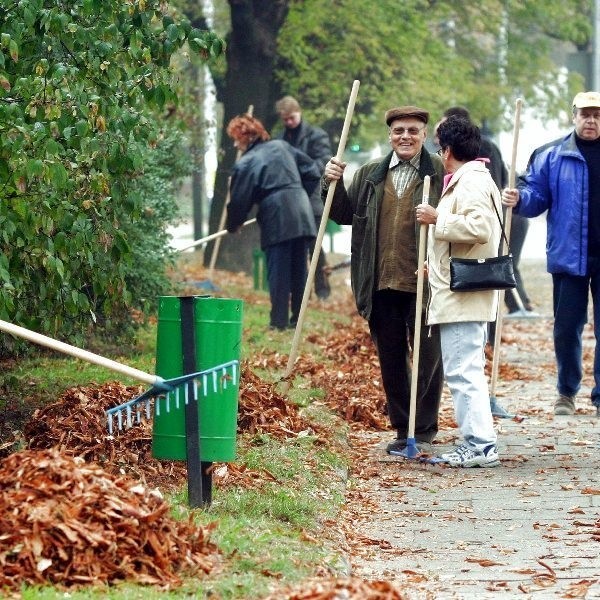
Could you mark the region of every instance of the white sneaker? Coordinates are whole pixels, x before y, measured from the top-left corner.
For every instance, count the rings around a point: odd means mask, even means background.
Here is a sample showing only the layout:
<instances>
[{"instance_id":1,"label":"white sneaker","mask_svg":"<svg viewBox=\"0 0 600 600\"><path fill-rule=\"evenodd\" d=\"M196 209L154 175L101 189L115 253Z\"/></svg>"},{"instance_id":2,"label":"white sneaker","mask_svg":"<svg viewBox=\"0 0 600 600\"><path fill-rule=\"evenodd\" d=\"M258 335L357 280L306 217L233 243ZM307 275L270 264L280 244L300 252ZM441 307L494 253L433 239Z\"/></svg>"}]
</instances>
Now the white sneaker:
<instances>
[{"instance_id":1,"label":"white sneaker","mask_svg":"<svg viewBox=\"0 0 600 600\"><path fill-rule=\"evenodd\" d=\"M479 451L463 443L450 452L440 455L441 459L453 467L461 467L465 468L476 467L497 467L500 463L496 445L492 444Z\"/></svg>"}]
</instances>

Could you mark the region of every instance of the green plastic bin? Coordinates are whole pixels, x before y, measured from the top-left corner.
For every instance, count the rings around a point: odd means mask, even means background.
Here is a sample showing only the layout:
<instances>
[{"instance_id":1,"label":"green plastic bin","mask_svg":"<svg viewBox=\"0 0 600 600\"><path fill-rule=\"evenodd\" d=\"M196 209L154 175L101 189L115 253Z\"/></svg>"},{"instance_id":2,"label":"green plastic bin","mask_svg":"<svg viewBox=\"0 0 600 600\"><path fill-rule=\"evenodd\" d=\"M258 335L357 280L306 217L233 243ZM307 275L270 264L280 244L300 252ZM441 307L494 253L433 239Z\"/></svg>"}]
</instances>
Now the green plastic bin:
<instances>
[{"instance_id":1,"label":"green plastic bin","mask_svg":"<svg viewBox=\"0 0 600 600\"><path fill-rule=\"evenodd\" d=\"M197 371L205 370L233 360L239 360L242 335L243 300L206 297L194 297L195 346ZM200 390L198 402L200 441L200 459L207 462L229 462L235 460L239 385L239 371L237 381L227 381L227 387L219 385L216 393L210 384L205 395L204 390ZM156 373L166 379L183 375L183 363L180 297L164 296L159 299L157 338ZM171 402L168 411L165 398L160 398L155 404L153 427L152 454L156 459L186 460L185 402L181 402L177 408Z\"/></svg>"},{"instance_id":2,"label":"green plastic bin","mask_svg":"<svg viewBox=\"0 0 600 600\"><path fill-rule=\"evenodd\" d=\"M266 258L264 252L258 248L253 251L253 286L254 290L268 291L268 282L267 275Z\"/></svg>"},{"instance_id":3,"label":"green plastic bin","mask_svg":"<svg viewBox=\"0 0 600 600\"><path fill-rule=\"evenodd\" d=\"M326 225L325 234L326 232L329 236L330 248L330 252L334 252L334 238L335 234L341 232L341 226L329 218Z\"/></svg>"}]
</instances>

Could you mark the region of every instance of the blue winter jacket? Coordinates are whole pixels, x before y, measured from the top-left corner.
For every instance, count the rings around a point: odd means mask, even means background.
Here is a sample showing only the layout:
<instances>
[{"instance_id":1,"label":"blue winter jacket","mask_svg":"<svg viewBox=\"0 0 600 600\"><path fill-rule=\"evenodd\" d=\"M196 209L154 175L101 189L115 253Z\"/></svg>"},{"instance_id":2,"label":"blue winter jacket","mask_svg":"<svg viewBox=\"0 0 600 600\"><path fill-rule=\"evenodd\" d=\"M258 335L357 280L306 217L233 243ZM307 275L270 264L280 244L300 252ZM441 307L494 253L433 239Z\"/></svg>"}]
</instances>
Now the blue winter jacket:
<instances>
[{"instance_id":1,"label":"blue winter jacket","mask_svg":"<svg viewBox=\"0 0 600 600\"><path fill-rule=\"evenodd\" d=\"M535 217L547 210L547 238L546 247L548 272L582 276L586 274L587 266L588 231L588 203L589 193L587 164L576 144L574 131L566 137L555 140L535 150L532 154L525 174L519 178L518 187L521 198L514 212L526 217Z\"/></svg>"}]
</instances>

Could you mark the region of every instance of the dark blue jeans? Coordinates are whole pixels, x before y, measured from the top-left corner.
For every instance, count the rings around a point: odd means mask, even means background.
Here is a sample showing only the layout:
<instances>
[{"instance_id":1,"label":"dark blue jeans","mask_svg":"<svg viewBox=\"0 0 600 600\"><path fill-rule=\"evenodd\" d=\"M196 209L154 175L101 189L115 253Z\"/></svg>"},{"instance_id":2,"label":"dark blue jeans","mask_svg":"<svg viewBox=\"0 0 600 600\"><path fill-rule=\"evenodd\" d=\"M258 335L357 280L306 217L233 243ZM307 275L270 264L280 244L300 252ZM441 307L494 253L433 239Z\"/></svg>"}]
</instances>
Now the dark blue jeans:
<instances>
[{"instance_id":1,"label":"dark blue jeans","mask_svg":"<svg viewBox=\"0 0 600 600\"><path fill-rule=\"evenodd\" d=\"M302 302L308 271L307 259L309 242L311 238L301 237L268 246L264 249L266 259L268 280L271 304L270 326L280 329L284 329L297 322Z\"/></svg>"},{"instance_id":2,"label":"dark blue jeans","mask_svg":"<svg viewBox=\"0 0 600 600\"><path fill-rule=\"evenodd\" d=\"M596 341L594 359L594 385L591 396L592 402L595 406L600 406L600 357L597 344L600 333L600 258L589 258L588 263L588 274L584 276L575 276L563 274L553 274L554 343L558 375L557 389L559 393L568 396L575 396L579 390L583 374L582 365L582 333L587 320L589 294L591 290L593 309L594 333Z\"/></svg>"}]
</instances>

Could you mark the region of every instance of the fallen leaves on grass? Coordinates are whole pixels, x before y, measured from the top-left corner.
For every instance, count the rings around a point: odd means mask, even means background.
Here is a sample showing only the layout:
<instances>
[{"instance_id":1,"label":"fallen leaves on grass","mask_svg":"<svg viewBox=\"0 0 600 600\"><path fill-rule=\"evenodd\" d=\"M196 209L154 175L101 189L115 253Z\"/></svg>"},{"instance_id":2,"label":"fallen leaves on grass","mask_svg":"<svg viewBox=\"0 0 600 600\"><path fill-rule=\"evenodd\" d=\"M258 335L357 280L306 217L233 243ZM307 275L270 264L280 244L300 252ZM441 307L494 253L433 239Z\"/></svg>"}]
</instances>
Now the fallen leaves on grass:
<instances>
[{"instance_id":1,"label":"fallen leaves on grass","mask_svg":"<svg viewBox=\"0 0 600 600\"><path fill-rule=\"evenodd\" d=\"M208 541L208 530L192 523L175 521L170 515L170 508L157 490L151 490L128 477L111 475L96 463L85 463L83 459L62 454L57 449L47 450L24 450L0 461L0 585L18 589L22 584L52 584L67 587L85 584L103 584L126 580L171 587L181 584L179 575L183 573L209 573L215 565L218 555L215 546Z\"/></svg>"},{"instance_id":2,"label":"fallen leaves on grass","mask_svg":"<svg viewBox=\"0 0 600 600\"><path fill-rule=\"evenodd\" d=\"M388 581L372 581L356 578L337 578L328 580L320 580L314 583L303 583L300 587L284 590L279 590L263 600L394 600L404 600L408 598L394 584Z\"/></svg>"},{"instance_id":3,"label":"fallen leaves on grass","mask_svg":"<svg viewBox=\"0 0 600 600\"><path fill-rule=\"evenodd\" d=\"M171 491L180 487L186 479L186 465L182 462L157 460L151 456L152 422L145 420L112 436L108 434L105 410L127 401L140 394L140 388L136 386L127 387L117 382L113 382L96 387L77 387L68 389L56 402L35 411L32 418L25 424L24 433L30 449L42 449L57 448L62 452L81 457L87 461L100 462L109 473L118 474L126 473L145 482L149 486Z\"/></svg>"},{"instance_id":4,"label":"fallen leaves on grass","mask_svg":"<svg viewBox=\"0 0 600 600\"><path fill-rule=\"evenodd\" d=\"M274 384L265 382L253 373L247 364L243 364L241 371L238 417L238 431L246 433L267 433L279 439L294 436L305 431L313 431L314 426L300 414L298 407L276 391Z\"/></svg>"}]
</instances>

